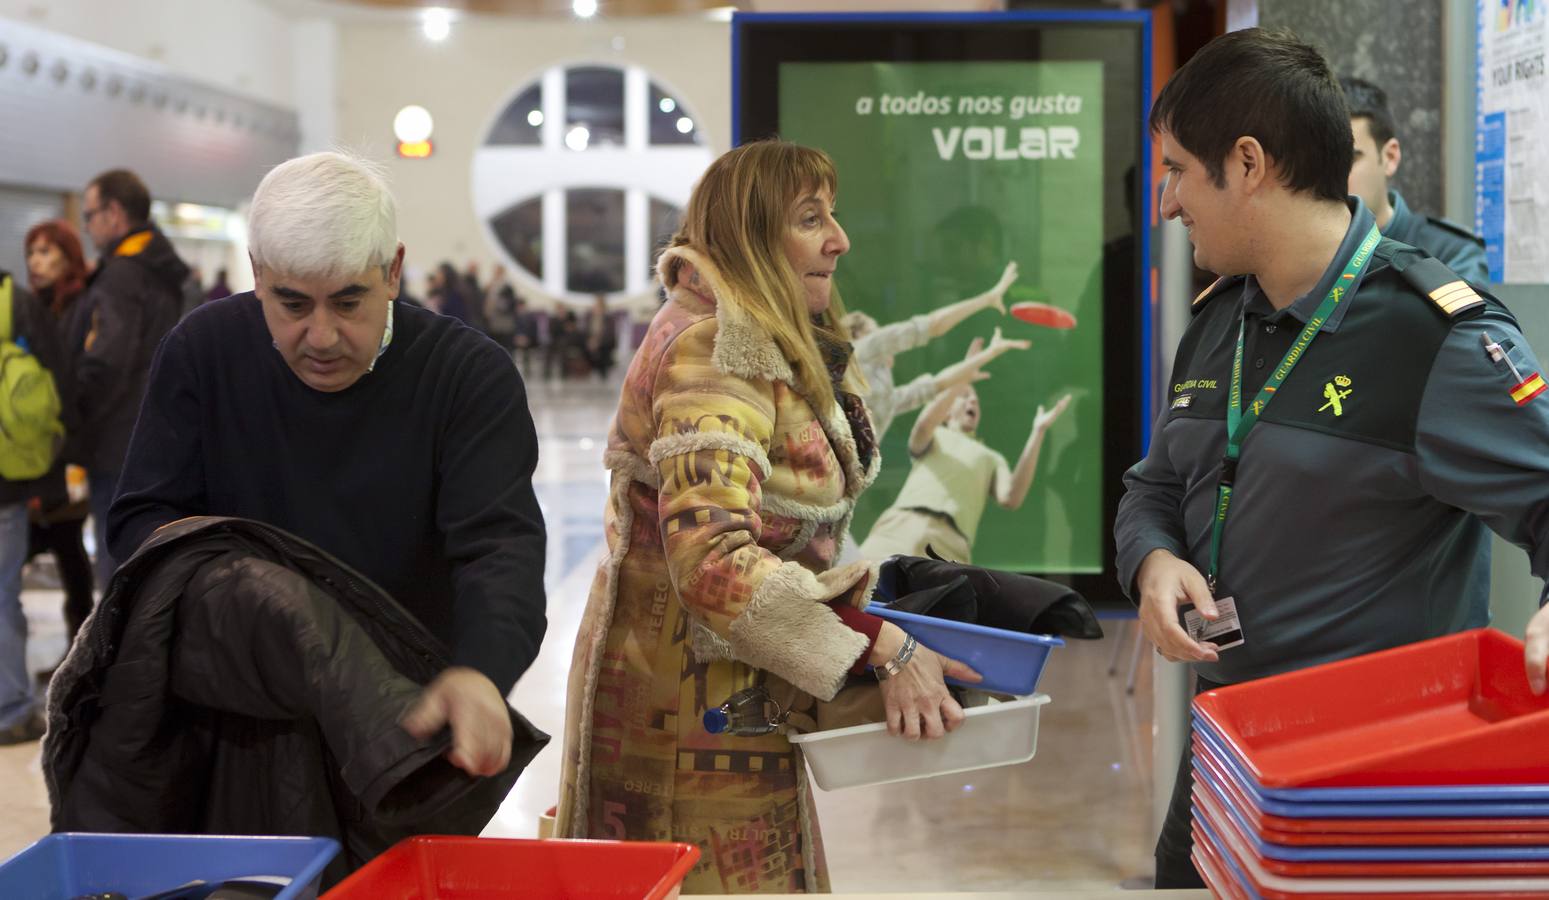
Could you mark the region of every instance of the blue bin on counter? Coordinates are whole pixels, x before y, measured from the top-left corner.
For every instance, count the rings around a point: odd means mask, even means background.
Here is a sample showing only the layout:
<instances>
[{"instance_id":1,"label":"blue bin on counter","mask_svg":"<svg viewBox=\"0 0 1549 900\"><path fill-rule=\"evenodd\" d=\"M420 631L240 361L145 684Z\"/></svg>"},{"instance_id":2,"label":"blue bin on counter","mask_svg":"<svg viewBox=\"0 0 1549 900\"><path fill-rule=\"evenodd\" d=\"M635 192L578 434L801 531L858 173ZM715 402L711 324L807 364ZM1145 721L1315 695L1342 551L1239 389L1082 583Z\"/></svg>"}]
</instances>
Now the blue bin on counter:
<instances>
[{"instance_id":1,"label":"blue bin on counter","mask_svg":"<svg viewBox=\"0 0 1549 900\"><path fill-rule=\"evenodd\" d=\"M1064 646L1064 641L1057 637L1022 633L894 610L882 603L874 602L865 609L870 613L890 621L932 650L967 664L983 676L983 682L971 684L948 678L948 683L981 690L1023 696L1034 694L1051 648Z\"/></svg>"},{"instance_id":2,"label":"blue bin on counter","mask_svg":"<svg viewBox=\"0 0 1549 900\"><path fill-rule=\"evenodd\" d=\"M277 896L277 900L316 900L324 868L340 850L337 841L326 838L248 836L208 836L63 833L47 836L0 865L0 897L36 900L66 900L84 894L115 891L133 898L173 889L198 879L212 883L252 876L283 876L292 880Z\"/></svg>"}]
</instances>

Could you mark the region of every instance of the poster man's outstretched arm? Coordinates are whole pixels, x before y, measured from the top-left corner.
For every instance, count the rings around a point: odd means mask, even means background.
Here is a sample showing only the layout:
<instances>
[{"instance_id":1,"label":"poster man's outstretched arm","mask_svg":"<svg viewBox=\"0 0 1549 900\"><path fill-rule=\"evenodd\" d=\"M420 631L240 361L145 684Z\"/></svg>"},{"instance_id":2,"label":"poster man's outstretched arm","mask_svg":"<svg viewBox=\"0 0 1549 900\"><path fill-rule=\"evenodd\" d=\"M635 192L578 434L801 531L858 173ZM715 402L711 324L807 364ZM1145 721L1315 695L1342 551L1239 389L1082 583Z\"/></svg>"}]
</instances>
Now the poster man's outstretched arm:
<instances>
[{"instance_id":1,"label":"poster man's outstretched arm","mask_svg":"<svg viewBox=\"0 0 1549 900\"><path fill-rule=\"evenodd\" d=\"M1017 510L1024 500L1032 484L1040 450L1048 429L1067 408L1072 398L1068 393L1058 401L1052 409L1046 410L1042 405L1038 407L1031 433L1009 483L997 483L996 502L1008 509Z\"/></svg>"}]
</instances>

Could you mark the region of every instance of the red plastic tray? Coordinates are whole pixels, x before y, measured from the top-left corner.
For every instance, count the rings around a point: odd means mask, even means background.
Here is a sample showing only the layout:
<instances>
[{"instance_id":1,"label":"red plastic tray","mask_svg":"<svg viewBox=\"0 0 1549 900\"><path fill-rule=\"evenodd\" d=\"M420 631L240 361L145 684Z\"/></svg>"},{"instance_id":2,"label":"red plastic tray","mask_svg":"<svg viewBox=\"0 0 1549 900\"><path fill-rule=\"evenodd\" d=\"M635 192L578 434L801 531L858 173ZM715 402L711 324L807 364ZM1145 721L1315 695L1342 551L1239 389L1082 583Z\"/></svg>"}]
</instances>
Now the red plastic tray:
<instances>
[{"instance_id":1,"label":"red plastic tray","mask_svg":"<svg viewBox=\"0 0 1549 900\"><path fill-rule=\"evenodd\" d=\"M1549 696L1534 696L1527 683L1521 642L1497 630L1479 629L1207 692L1193 703L1264 788L1549 784L1549 760L1542 749L1549 744Z\"/></svg>"},{"instance_id":2,"label":"red plastic tray","mask_svg":"<svg viewBox=\"0 0 1549 900\"><path fill-rule=\"evenodd\" d=\"M678 896L682 881L700 857L699 849L689 844L601 841L498 839L435 836L404 839L323 895L326 900L492 900L496 898L562 898L566 900L669 900Z\"/></svg>"},{"instance_id":3,"label":"red plastic tray","mask_svg":"<svg viewBox=\"0 0 1549 900\"><path fill-rule=\"evenodd\" d=\"M1197 737L1194 741L1193 763L1208 775L1212 784L1226 793L1234 808L1249 821L1264 840L1285 845L1318 846L1549 846L1549 819L1305 819L1285 818L1263 813L1229 776ZM1501 831L1487 830L1499 826Z\"/></svg>"}]
</instances>

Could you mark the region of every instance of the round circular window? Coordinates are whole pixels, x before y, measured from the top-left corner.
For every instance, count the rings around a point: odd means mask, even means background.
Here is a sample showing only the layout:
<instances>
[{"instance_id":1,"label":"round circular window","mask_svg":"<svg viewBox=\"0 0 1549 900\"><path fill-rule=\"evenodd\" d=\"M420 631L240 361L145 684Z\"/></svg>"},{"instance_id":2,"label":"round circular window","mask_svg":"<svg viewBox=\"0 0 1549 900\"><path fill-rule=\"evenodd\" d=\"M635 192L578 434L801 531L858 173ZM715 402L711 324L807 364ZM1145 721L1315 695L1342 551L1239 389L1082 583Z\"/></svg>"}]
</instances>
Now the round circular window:
<instances>
[{"instance_id":1,"label":"round circular window","mask_svg":"<svg viewBox=\"0 0 1549 900\"><path fill-rule=\"evenodd\" d=\"M496 253L506 260L516 279L549 296L578 305L589 304L595 295L628 296L651 290L654 257L674 231L694 183L713 158L697 119L679 98L667 92L643 68L600 65L553 67L517 90L495 117L473 161L472 188L474 208Z\"/></svg>"}]
</instances>

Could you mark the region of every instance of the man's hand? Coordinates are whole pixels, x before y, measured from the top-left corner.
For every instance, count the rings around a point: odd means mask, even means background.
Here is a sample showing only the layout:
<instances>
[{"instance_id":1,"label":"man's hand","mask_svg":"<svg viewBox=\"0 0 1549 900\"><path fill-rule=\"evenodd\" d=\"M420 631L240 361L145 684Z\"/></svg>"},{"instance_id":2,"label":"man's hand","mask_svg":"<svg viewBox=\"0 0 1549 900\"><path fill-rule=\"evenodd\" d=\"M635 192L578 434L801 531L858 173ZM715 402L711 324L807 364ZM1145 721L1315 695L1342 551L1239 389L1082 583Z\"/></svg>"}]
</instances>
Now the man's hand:
<instances>
[{"instance_id":1,"label":"man's hand","mask_svg":"<svg viewBox=\"0 0 1549 900\"><path fill-rule=\"evenodd\" d=\"M1003 337L1001 329L997 327L994 332L989 347L990 352L996 357L1012 350L1028 350L1031 345L1030 341L1025 339L1008 339Z\"/></svg>"},{"instance_id":2,"label":"man's hand","mask_svg":"<svg viewBox=\"0 0 1549 900\"><path fill-rule=\"evenodd\" d=\"M1204 578L1194 566L1163 549L1156 549L1146 556L1138 570L1136 581L1140 596L1139 618L1144 633L1166 660L1177 662L1215 662L1218 658L1217 647L1209 642L1195 643L1179 623L1178 607L1191 602L1205 619L1216 620L1218 611Z\"/></svg>"},{"instance_id":3,"label":"man's hand","mask_svg":"<svg viewBox=\"0 0 1549 900\"><path fill-rule=\"evenodd\" d=\"M1525 636L1525 662L1527 675L1530 687L1535 695L1542 695L1546 688L1546 664L1549 664L1549 605L1539 609L1527 625Z\"/></svg>"},{"instance_id":4,"label":"man's hand","mask_svg":"<svg viewBox=\"0 0 1549 900\"><path fill-rule=\"evenodd\" d=\"M1058 401L1052 409L1045 409L1040 403L1036 410L1033 431L1036 434L1047 430L1067 409L1072 399L1072 394L1066 394Z\"/></svg>"},{"instance_id":5,"label":"man's hand","mask_svg":"<svg viewBox=\"0 0 1549 900\"><path fill-rule=\"evenodd\" d=\"M512 729L508 706L491 680L476 670L465 667L452 667L442 672L423 692L401 721L402 728L417 739L428 740L444 727L451 726L453 745L446 757L452 764L474 776L493 776L506 768L511 757Z\"/></svg>"},{"instance_id":6,"label":"man's hand","mask_svg":"<svg viewBox=\"0 0 1549 900\"><path fill-rule=\"evenodd\" d=\"M1019 268L1017 262L1011 260L1006 266L999 281L985 296L987 307L996 309L1003 315L1008 312L1004 300L1006 293L1019 276Z\"/></svg>"}]
</instances>

